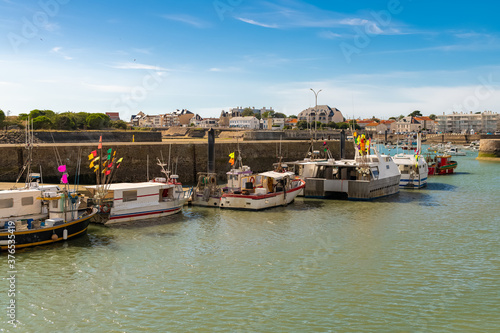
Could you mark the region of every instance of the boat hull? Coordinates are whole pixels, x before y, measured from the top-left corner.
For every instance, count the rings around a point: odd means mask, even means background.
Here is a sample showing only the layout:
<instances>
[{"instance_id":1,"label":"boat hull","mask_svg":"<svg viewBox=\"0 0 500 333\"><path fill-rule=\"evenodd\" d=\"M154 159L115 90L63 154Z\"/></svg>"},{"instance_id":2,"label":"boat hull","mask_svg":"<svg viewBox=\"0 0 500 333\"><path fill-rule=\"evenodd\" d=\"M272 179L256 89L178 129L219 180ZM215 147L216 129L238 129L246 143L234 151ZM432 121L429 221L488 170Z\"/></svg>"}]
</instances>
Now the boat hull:
<instances>
[{"instance_id":1,"label":"boat hull","mask_svg":"<svg viewBox=\"0 0 500 333\"><path fill-rule=\"evenodd\" d=\"M271 193L260 195L230 194L223 194L223 195L220 201L220 209L247 210L257 211L281 206L285 206L293 202L296 197L303 189L305 185L304 181L300 179L300 185L284 192Z\"/></svg>"},{"instance_id":2,"label":"boat hull","mask_svg":"<svg viewBox=\"0 0 500 333\"><path fill-rule=\"evenodd\" d=\"M118 211L112 209L111 212L107 218L105 225L128 222L144 220L149 219L155 219L164 217L179 213L181 212L183 207L183 203L175 205L169 206L157 209L147 208L149 209L134 209L122 210Z\"/></svg>"},{"instance_id":3,"label":"boat hull","mask_svg":"<svg viewBox=\"0 0 500 333\"><path fill-rule=\"evenodd\" d=\"M219 208L221 199L220 197L209 197L206 201L203 196L203 195L199 194L201 195L195 195L191 201L190 202L191 205L195 206L210 207Z\"/></svg>"},{"instance_id":4,"label":"boat hull","mask_svg":"<svg viewBox=\"0 0 500 333\"><path fill-rule=\"evenodd\" d=\"M309 198L338 198L352 200L370 200L395 194L399 192L400 175L397 175L381 179L369 181L361 180L336 180L320 178L308 178L306 181L305 196Z\"/></svg>"},{"instance_id":5,"label":"boat hull","mask_svg":"<svg viewBox=\"0 0 500 333\"><path fill-rule=\"evenodd\" d=\"M86 233L91 218L98 212L96 210L91 213L77 220L71 222L67 222L56 226L31 230L15 231L11 232L5 231L0 232L0 246L2 250L8 249L10 240L15 239L15 247L16 249L48 244L62 241L82 235ZM67 230L67 238L64 237L64 230ZM52 235L57 235L57 239Z\"/></svg>"}]
</instances>

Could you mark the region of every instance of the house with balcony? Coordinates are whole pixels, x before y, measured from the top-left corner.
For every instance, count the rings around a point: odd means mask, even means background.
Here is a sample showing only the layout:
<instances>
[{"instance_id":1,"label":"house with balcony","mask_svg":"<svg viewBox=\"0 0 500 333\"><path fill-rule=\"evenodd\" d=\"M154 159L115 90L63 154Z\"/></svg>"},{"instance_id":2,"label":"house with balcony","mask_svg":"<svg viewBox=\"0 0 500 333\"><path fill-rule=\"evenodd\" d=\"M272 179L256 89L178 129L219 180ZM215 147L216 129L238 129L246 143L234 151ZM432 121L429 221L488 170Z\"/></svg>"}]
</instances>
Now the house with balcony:
<instances>
[{"instance_id":1,"label":"house with balcony","mask_svg":"<svg viewBox=\"0 0 500 333\"><path fill-rule=\"evenodd\" d=\"M332 108L327 105L319 105L316 107L311 107L300 112L297 117L299 121L304 120L309 123L316 122L320 122L324 124L331 122L339 123L344 121L344 117L341 112L341 111L336 108Z\"/></svg>"},{"instance_id":2,"label":"house with balcony","mask_svg":"<svg viewBox=\"0 0 500 333\"><path fill-rule=\"evenodd\" d=\"M229 127L232 128L238 128L255 129L259 129L260 127L260 122L256 117L252 116L248 116L244 117L234 117L229 120Z\"/></svg>"}]
</instances>

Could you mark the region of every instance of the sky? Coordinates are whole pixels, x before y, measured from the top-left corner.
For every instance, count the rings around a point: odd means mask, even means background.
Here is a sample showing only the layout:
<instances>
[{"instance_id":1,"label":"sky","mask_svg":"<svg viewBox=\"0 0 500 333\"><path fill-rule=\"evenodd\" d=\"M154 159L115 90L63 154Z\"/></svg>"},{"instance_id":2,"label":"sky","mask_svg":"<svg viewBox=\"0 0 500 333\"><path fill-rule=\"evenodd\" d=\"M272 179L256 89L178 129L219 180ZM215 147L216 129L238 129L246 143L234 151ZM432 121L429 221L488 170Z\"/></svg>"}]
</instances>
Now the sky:
<instances>
[{"instance_id":1,"label":"sky","mask_svg":"<svg viewBox=\"0 0 500 333\"><path fill-rule=\"evenodd\" d=\"M150 115L170 113L178 109L187 109L204 117L219 117L222 110L238 107L272 108L287 115L294 115L315 104L315 91L318 104L339 108L346 118L389 118L419 110L425 115L458 112L498 111L500 103L500 24L498 17L499 4L495 1L358 0L302 1L298 0L254 1L246 0L166 1L68 0L0 0L0 109L12 116L35 109L48 109L58 112L119 112L121 119L127 121L140 111Z\"/></svg>"}]
</instances>

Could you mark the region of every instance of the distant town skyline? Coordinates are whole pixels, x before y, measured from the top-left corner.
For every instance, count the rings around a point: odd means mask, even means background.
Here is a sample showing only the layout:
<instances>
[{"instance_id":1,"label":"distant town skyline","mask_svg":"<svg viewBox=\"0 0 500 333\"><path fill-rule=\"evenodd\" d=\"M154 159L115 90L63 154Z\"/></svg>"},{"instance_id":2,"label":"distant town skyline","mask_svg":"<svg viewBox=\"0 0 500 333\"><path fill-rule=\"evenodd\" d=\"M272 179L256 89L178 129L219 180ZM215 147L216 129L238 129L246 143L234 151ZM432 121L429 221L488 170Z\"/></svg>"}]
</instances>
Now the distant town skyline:
<instances>
[{"instance_id":1,"label":"distant town skyline","mask_svg":"<svg viewBox=\"0 0 500 333\"><path fill-rule=\"evenodd\" d=\"M187 109L205 118L219 116L221 111L237 107L271 107L277 112L292 116L315 105L315 94L309 89L320 90L317 102L340 110L346 118L387 118L420 110L424 115L463 112L497 111L500 99L499 23L495 16L499 5L492 1L477 2L472 6L469 2L390 0L383 1L327 2L290 0L266 1L218 0L205 2L183 1L122 2L117 0L80 2L63 0L20 2L1 0L0 8L0 109L14 115L36 109L48 109L58 112L119 112L121 119L128 120L140 111L149 114L171 113L177 109Z\"/></svg>"}]
</instances>

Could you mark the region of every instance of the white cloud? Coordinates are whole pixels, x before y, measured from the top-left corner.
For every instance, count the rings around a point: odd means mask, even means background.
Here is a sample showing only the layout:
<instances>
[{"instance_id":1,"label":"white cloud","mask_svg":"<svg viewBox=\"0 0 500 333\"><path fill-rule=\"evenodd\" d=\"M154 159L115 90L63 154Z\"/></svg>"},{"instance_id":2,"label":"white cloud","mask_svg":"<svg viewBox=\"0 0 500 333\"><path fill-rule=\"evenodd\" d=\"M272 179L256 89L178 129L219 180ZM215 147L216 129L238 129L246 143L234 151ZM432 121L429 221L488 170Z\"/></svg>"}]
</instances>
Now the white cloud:
<instances>
[{"instance_id":1,"label":"white cloud","mask_svg":"<svg viewBox=\"0 0 500 333\"><path fill-rule=\"evenodd\" d=\"M246 23L262 27L269 28L277 28L279 27L275 24L267 24L258 22L251 19L247 19L239 17L236 18L236 19Z\"/></svg>"},{"instance_id":2,"label":"white cloud","mask_svg":"<svg viewBox=\"0 0 500 333\"><path fill-rule=\"evenodd\" d=\"M52 48L51 51L53 53L64 58L66 60L72 60L73 58L69 56L64 52L62 50L63 48L59 46Z\"/></svg>"},{"instance_id":3,"label":"white cloud","mask_svg":"<svg viewBox=\"0 0 500 333\"><path fill-rule=\"evenodd\" d=\"M112 68L121 69L134 69L149 70L164 71L168 71L168 69L162 67L151 65L144 64L133 62L126 62L128 63L123 63L111 66Z\"/></svg>"},{"instance_id":4,"label":"white cloud","mask_svg":"<svg viewBox=\"0 0 500 333\"><path fill-rule=\"evenodd\" d=\"M204 28L209 26L209 24L202 20L198 18L189 15L183 14L175 14L170 15L162 15L161 17L168 20L173 21L184 23L198 28Z\"/></svg>"},{"instance_id":5,"label":"white cloud","mask_svg":"<svg viewBox=\"0 0 500 333\"><path fill-rule=\"evenodd\" d=\"M82 83L83 85L84 86L96 91L104 92L109 93L126 93L131 91L132 87L127 86L111 85L100 85L96 84Z\"/></svg>"}]
</instances>

